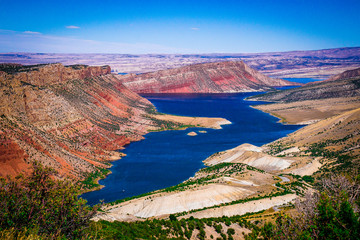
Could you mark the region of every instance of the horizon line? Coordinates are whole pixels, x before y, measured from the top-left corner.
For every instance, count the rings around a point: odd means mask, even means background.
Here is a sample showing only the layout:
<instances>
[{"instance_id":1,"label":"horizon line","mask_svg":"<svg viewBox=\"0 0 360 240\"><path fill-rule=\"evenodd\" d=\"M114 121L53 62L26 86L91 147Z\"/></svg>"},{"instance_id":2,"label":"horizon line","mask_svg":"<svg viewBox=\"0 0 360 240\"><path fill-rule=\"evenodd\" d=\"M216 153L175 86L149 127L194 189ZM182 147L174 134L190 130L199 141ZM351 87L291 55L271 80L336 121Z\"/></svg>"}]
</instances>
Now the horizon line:
<instances>
[{"instance_id":1,"label":"horizon line","mask_svg":"<svg viewBox=\"0 0 360 240\"><path fill-rule=\"evenodd\" d=\"M22 51L16 52L0 52L0 54L17 54L21 53L26 54L72 54L76 55L95 54L102 54L107 55L105 54L122 55L175 55L179 54L184 55L201 55L222 54L256 54L277 53L281 53L296 52L317 51L322 51L339 49L354 48L360 48L360 46L353 46L351 47L343 47L327 48L319 49L297 50L278 51L260 52L249 52L251 53L243 52L219 52L197 53L147 53L143 53L139 54L133 53L90 53L92 52L86 53L80 53L70 52L66 53L62 52L26 52Z\"/></svg>"}]
</instances>

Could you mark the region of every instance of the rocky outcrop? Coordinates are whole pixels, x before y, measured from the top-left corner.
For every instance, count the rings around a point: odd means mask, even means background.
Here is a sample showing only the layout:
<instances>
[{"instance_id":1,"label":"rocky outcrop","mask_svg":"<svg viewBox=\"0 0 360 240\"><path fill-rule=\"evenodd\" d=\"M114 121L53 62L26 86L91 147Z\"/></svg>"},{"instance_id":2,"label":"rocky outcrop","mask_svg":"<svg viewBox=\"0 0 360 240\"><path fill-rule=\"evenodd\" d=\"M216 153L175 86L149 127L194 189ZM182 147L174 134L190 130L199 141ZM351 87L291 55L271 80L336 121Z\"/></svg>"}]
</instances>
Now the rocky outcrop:
<instances>
[{"instance_id":1,"label":"rocky outcrop","mask_svg":"<svg viewBox=\"0 0 360 240\"><path fill-rule=\"evenodd\" d=\"M282 91L276 91L260 95L249 97L249 99L254 100L266 101L283 102L290 102L310 100L316 100L332 98L338 98L343 97L347 98L352 97L356 97L360 96L360 77L357 77L349 79L342 79L330 81L325 81L308 84L302 87L290 89Z\"/></svg>"},{"instance_id":2,"label":"rocky outcrop","mask_svg":"<svg viewBox=\"0 0 360 240\"><path fill-rule=\"evenodd\" d=\"M269 172L283 170L289 167L293 161L288 159L284 159L279 157L275 157L264 153L262 148L249 144L243 144L238 147L221 152L217 153L204 160L205 165L212 166L221 163L244 163L262 170L268 171Z\"/></svg>"},{"instance_id":3,"label":"rocky outcrop","mask_svg":"<svg viewBox=\"0 0 360 240\"><path fill-rule=\"evenodd\" d=\"M279 86L300 85L281 79L272 79L247 66L243 61L238 62L223 62L199 64L191 65L179 68L159 71L151 73L140 74L140 75L131 74L123 76L117 76L120 81L128 88L138 93L224 93L261 91L268 90L275 86Z\"/></svg>"},{"instance_id":4,"label":"rocky outcrop","mask_svg":"<svg viewBox=\"0 0 360 240\"><path fill-rule=\"evenodd\" d=\"M82 79L94 77L102 75L110 74L111 72L110 66L93 66L89 67L85 65L73 65L64 67L63 65L58 63L59 64L43 65L34 65L26 66L14 64L0 64L0 71L2 71L9 74L13 74L11 78L21 81L34 85L39 86L46 86L63 83L73 79Z\"/></svg>"},{"instance_id":5,"label":"rocky outcrop","mask_svg":"<svg viewBox=\"0 0 360 240\"><path fill-rule=\"evenodd\" d=\"M360 77L360 68L356 68L356 69L349 70L331 77L328 79L324 81L333 81L347 79Z\"/></svg>"},{"instance_id":6,"label":"rocky outcrop","mask_svg":"<svg viewBox=\"0 0 360 240\"><path fill-rule=\"evenodd\" d=\"M39 161L48 166L54 167L59 173L58 177L66 176L76 179L83 179L89 173L108 166L108 161L118 159L120 154L114 151L133 141L139 140L150 129L154 129L159 123L154 122L147 116L150 111L154 111L153 105L148 101L125 87L111 74L109 66L99 67L90 67L79 65L66 67L60 64L36 66L1 66L0 79L0 176L13 175L26 170L29 163L35 160Z\"/></svg>"}]
</instances>

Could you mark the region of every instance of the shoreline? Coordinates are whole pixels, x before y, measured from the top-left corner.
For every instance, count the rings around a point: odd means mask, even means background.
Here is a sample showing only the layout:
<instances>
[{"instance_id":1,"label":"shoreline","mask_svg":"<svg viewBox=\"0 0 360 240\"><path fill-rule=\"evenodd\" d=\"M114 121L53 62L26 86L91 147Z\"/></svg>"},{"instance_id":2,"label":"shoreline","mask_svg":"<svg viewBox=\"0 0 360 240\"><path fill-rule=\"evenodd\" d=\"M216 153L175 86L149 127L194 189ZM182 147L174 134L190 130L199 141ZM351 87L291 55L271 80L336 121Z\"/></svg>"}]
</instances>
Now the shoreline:
<instances>
[{"instance_id":1,"label":"shoreline","mask_svg":"<svg viewBox=\"0 0 360 240\"><path fill-rule=\"evenodd\" d=\"M184 128L174 129L177 130L184 130L190 127L209 128L214 129L222 129L221 125L228 125L233 123L224 118L220 118L200 117L196 117L180 116L168 114L161 114L159 115L150 115L153 117L159 120L179 123L184 126L185 126ZM166 130L173 130L171 129L163 129Z\"/></svg>"},{"instance_id":2,"label":"shoreline","mask_svg":"<svg viewBox=\"0 0 360 240\"><path fill-rule=\"evenodd\" d=\"M154 129L149 129L148 132L158 132L172 130L185 130L189 128L203 128L222 129L222 125L232 124L233 123L224 118L200 117L183 116L171 114L161 113L156 114L149 115L150 118L154 118L162 121L175 122L181 124L179 128ZM96 179L96 183L99 184L95 189L89 189L81 193L91 192L99 190L105 187L104 185L100 185L99 181L106 178L110 173L102 177ZM248 105L252 108L264 112L280 119L280 117L275 116L271 113L256 108L251 105ZM115 159L110 162L117 161L122 159L120 157L119 159ZM286 125L287 123L279 121L279 123ZM154 192L161 190L162 189L158 189L153 191ZM106 169L111 169L112 165ZM244 99L246 101L250 101L252 100ZM277 141L282 138L280 138L273 141ZM263 145L269 144L268 142ZM146 133L142 136L144 136L148 133ZM209 155L208 158L213 155ZM125 144L124 148L127 146ZM117 200L122 200L121 198ZM144 140L142 139L137 141ZM230 149L224 150L226 151ZM146 194L148 193L143 193ZM137 196L132 196L135 197Z\"/></svg>"},{"instance_id":3,"label":"shoreline","mask_svg":"<svg viewBox=\"0 0 360 240\"><path fill-rule=\"evenodd\" d=\"M360 98L356 97L343 97L309 100L298 101L290 102L272 102L268 104L261 104L249 106L255 109L265 112L279 119L280 123L295 125L307 125L318 122L323 119L338 115L343 113L360 107Z\"/></svg>"},{"instance_id":4,"label":"shoreline","mask_svg":"<svg viewBox=\"0 0 360 240\"><path fill-rule=\"evenodd\" d=\"M306 135L324 137L324 129L341 124L346 127L352 122L351 118L345 121L347 117L354 116L360 112L359 108L340 115L333 113L333 117L321 119L319 123L313 122L308 126L304 126L286 136L265 144L260 147L249 144L242 144L235 148L215 153L203 161L208 167L201 169L193 176L177 185L136 196L107 204L104 209L107 213L99 214L94 220L100 219L126 221L139 221L151 218L163 219L168 218L170 213L182 218L192 217L201 217L228 216L237 215L233 212L240 206L244 207L240 213L253 212L252 207L260 198L259 204L266 204L261 209L273 208L273 212L279 211L279 205L289 203L303 194L306 189L311 189L306 176L310 176L318 171L324 164L323 160L327 160L316 156L303 154L307 149L301 141ZM273 201L275 197L284 195L288 197L293 194L290 199L278 204ZM244 171L240 166L247 166L248 171ZM232 168L229 175L226 170ZM289 181L284 181L284 174ZM310 143L314 141L306 138ZM267 115L271 113L264 111Z\"/></svg>"},{"instance_id":5,"label":"shoreline","mask_svg":"<svg viewBox=\"0 0 360 240\"><path fill-rule=\"evenodd\" d=\"M171 192L169 196L165 189L157 189L157 190L136 196L131 197L128 199L119 199L121 200L111 202L106 204L107 208L112 209L117 207L118 206L125 206L128 204L136 204L134 205L143 204L143 203L140 202L144 201L144 205L145 204L149 204L149 199L151 199L151 202L157 200L158 200L159 196L160 198L168 196L170 198L172 197ZM199 171L195 173L195 176L191 177L175 186L175 187L179 185L185 184L195 178L200 171L202 171L202 169L199 170ZM247 182L246 180L244 181L233 181L233 184L239 184L239 182L246 183L247 186ZM273 176L277 176L277 170L274 172L270 170L271 174L267 173ZM266 184L262 186L267 189L271 189L272 185L275 185L273 184L270 186L266 185ZM234 194L229 189L229 192L224 194L226 195L231 194L229 195ZM135 220L136 216L137 215L133 215L134 218L129 219L127 219L131 221ZM207 167L203 169L207 169L209 166L208 164L204 164L208 166ZM164 199L164 201L163 205L168 199ZM210 183L209 187L214 185ZM222 189L226 186L223 187L222 188L220 184L220 189ZM130 217L129 214L124 214L129 217ZM280 138L275 140L273 141L278 141ZM208 193L210 198L211 193ZM228 151L231 149L228 149L224 151ZM214 187L218 186L217 185L216 183ZM156 218L156 215L152 216ZM258 109L257 109L255 110L262 111ZM258 185L252 185L255 186L260 186ZM270 143L266 143L264 145L268 144ZM212 156L213 155L209 156L208 157L208 158ZM186 194L186 189L184 194ZM245 192L248 190L244 190ZM122 210L120 211L124 211L126 210ZM132 215L131 212L130 215ZM266 113L269 114L271 113ZM285 123L280 123L283 124ZM270 200L271 202L271 197ZM183 200L186 201L188 200ZM134 210L129 210L132 211Z\"/></svg>"},{"instance_id":6,"label":"shoreline","mask_svg":"<svg viewBox=\"0 0 360 240\"><path fill-rule=\"evenodd\" d=\"M167 114L160 113L156 115L154 114L150 117L160 120L180 124L180 128L176 128L154 129L156 130L149 129L143 136L151 132L158 132L174 130L185 130L189 128L202 128L215 129L217 130L222 129L221 125L228 125L233 123L224 118L199 117L194 117L182 116ZM127 155L119 152L124 149L128 145L132 143L128 144L124 145L122 149L116 150L120 158L112 159L107 163L110 163L109 168L103 168L109 171L103 176L99 176L94 179L92 179L92 183L97 186L89 189L85 189L81 190L80 195L90 192L96 191L100 190L106 186L99 184L99 181L105 178L112 173L110 169L113 165L111 163L112 162L121 160L121 158ZM87 179L82 180L78 182L81 183ZM141 139L137 141L141 141L145 139Z\"/></svg>"},{"instance_id":7,"label":"shoreline","mask_svg":"<svg viewBox=\"0 0 360 240\"><path fill-rule=\"evenodd\" d=\"M184 117L172 115L159 115L161 120L165 120L172 119L176 118L181 119L183 118L187 120L186 124L187 122L198 118L196 117ZM271 115L279 119L283 119L283 121L278 122L285 125L289 124L285 121L287 119L274 115L270 112L265 111L261 109L259 109L253 106L250 106L250 107L259 111L261 111ZM134 202L135 199L143 198L143 195L147 196L151 196L155 193L160 191L164 189L157 189L157 190L143 194L136 196L131 197L131 198ZM125 199L120 199L120 200L108 203L109 204L108 206L112 204L116 204L125 201L129 201ZM262 147L278 141L285 137L280 137L282 138L275 139L275 140L268 143L265 143ZM289 168L291 169L285 169L290 172L297 169L295 166L293 166ZM272 172L273 176L277 176L279 173L276 169L274 173L271 169L270 172ZM190 178L179 184L183 184L186 182L190 180L195 177L190 177ZM293 125L304 125L302 124L290 124ZM221 122L218 118L216 122ZM298 131L304 127L306 126L304 126L297 130ZM232 150L228 149L224 152ZM153 197L149 197L150 200ZM208 118L202 118L205 119L210 119ZM213 155L209 156L208 157L208 158L212 156ZM282 171L283 170L279 171L282 172ZM236 182L237 181L233 182L236 183ZM289 135L285 136L286 137Z\"/></svg>"},{"instance_id":8,"label":"shoreline","mask_svg":"<svg viewBox=\"0 0 360 240\"><path fill-rule=\"evenodd\" d=\"M274 117L279 119L278 122L279 123L286 125L302 125L300 124L289 124L286 119L287 118L282 117L279 115L277 115L273 113L263 110L261 110L255 107L259 105L250 105L251 108L261 111L270 115Z\"/></svg>"}]
</instances>

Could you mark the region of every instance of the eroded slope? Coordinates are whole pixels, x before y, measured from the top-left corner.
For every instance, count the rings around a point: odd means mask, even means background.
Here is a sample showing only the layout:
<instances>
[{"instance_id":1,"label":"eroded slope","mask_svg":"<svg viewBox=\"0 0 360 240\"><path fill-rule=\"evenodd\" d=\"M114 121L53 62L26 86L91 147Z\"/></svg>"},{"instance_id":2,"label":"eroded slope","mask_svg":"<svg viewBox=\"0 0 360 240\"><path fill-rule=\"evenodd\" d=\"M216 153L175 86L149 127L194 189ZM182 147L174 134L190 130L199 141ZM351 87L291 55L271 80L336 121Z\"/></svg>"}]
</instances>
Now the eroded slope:
<instances>
[{"instance_id":1,"label":"eroded slope","mask_svg":"<svg viewBox=\"0 0 360 240\"><path fill-rule=\"evenodd\" d=\"M137 75L133 74L121 76L117 76L122 83L130 89L138 93L222 93L259 91L268 90L275 86L282 86L295 85L295 83L280 79L272 79L247 66L243 61L238 62L225 62L198 64L172 69Z\"/></svg>"},{"instance_id":2,"label":"eroded slope","mask_svg":"<svg viewBox=\"0 0 360 240\"><path fill-rule=\"evenodd\" d=\"M20 172L27 171L27 165L31 162L36 160L59 171L59 177L68 177L76 179L85 179L90 173L95 177L99 177L104 174L103 169L108 167L108 161L120 158L120 152L114 152L132 141L140 140L150 130L173 128L180 128L195 120L191 118L184 118L177 123L176 119L166 120L156 119L156 110L150 102L125 87L111 74L109 67L90 67L79 65L66 67L60 64L34 66L3 65L0 74L0 154L0 175L15 175ZM206 120L199 118L201 126L207 127ZM212 124L222 123L226 119L216 119Z\"/></svg>"}]
</instances>

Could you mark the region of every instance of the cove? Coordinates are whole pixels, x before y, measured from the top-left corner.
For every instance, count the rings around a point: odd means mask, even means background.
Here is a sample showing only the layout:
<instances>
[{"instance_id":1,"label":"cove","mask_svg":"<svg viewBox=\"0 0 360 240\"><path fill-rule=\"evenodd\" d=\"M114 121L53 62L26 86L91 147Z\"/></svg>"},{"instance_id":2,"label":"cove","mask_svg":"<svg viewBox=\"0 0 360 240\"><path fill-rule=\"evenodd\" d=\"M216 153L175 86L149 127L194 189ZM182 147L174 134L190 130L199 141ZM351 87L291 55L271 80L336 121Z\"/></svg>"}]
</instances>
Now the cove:
<instances>
[{"instance_id":1,"label":"cove","mask_svg":"<svg viewBox=\"0 0 360 240\"><path fill-rule=\"evenodd\" d=\"M223 129L218 130L198 128L191 128L184 130L156 132L152 132L145 135L145 140L129 144L123 151L127 156L113 163L111 169L112 173L98 183L105 186L100 190L86 193L80 196L87 200L89 204L95 204L102 200L109 202L175 185L194 175L199 169L204 167L202 161L214 153L232 148L244 143L248 143L260 146L280 138L302 127L298 125L286 125L278 123L278 119L268 114L252 108L249 106L264 103L247 101L243 99L255 93L235 93L233 94L151 94L141 95L153 103L159 112L185 116L214 117L221 117L231 121L232 125L223 125ZM198 136L187 136L190 131L198 132ZM198 131L205 131L208 133L202 133Z\"/></svg>"}]
</instances>

